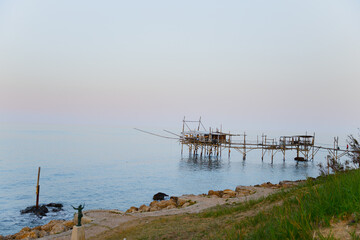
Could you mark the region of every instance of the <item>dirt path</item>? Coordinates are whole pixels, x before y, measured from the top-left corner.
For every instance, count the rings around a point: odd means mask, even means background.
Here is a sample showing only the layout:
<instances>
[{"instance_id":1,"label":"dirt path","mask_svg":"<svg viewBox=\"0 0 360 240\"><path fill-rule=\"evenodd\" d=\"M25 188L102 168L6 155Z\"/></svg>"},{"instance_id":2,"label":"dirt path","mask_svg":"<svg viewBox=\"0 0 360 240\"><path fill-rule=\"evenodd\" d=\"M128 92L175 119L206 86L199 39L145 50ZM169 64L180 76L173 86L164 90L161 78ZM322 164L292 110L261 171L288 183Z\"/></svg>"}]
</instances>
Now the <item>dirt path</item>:
<instances>
[{"instance_id":1,"label":"dirt path","mask_svg":"<svg viewBox=\"0 0 360 240\"><path fill-rule=\"evenodd\" d=\"M96 236L106 233L115 228L124 230L133 227L146 221L151 221L155 217L173 215L188 213L198 213L204 210L217 205L222 205L227 203L242 202L249 200L253 200L268 196L276 191L275 189L259 187L246 187L256 191L254 194L248 196L231 198L225 199L214 196L190 195L184 195L180 198L195 201L196 201L196 204L183 208L165 209L158 211L127 214L117 210L91 210L84 212L84 216L91 219L92 221L84 225L87 239L100 239ZM69 240L71 237L71 231L67 231L56 235L51 235L39 239L64 240Z\"/></svg>"}]
</instances>

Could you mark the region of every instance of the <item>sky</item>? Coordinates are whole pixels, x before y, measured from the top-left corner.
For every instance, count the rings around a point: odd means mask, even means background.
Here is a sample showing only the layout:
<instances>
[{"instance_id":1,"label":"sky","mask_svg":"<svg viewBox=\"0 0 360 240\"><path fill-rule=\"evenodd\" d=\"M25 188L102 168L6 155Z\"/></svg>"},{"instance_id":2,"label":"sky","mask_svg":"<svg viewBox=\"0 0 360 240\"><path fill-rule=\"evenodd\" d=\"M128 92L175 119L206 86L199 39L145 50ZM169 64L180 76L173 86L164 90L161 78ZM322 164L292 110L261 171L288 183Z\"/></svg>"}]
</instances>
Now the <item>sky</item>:
<instances>
[{"instance_id":1,"label":"sky","mask_svg":"<svg viewBox=\"0 0 360 240\"><path fill-rule=\"evenodd\" d=\"M120 1L26 0L8 1L0 0L0 123L73 124L140 126L179 126L184 116L188 119L197 119L201 116L205 124L223 125L238 129L278 129L296 131L334 130L355 132L360 125L359 97L360 77L360 2L356 0L315 0L187 1Z\"/></svg>"}]
</instances>

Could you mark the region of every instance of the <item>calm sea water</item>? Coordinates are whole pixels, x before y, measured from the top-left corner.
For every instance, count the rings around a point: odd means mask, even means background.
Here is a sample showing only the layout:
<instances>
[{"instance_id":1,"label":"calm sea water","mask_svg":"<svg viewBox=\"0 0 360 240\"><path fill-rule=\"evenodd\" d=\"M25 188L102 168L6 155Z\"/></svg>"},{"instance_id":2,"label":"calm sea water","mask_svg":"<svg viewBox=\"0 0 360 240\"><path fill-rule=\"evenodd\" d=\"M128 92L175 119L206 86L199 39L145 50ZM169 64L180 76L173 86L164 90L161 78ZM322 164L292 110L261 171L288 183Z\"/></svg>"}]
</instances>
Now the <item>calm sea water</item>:
<instances>
[{"instance_id":1,"label":"calm sea water","mask_svg":"<svg viewBox=\"0 0 360 240\"><path fill-rule=\"evenodd\" d=\"M260 159L261 151L253 151L248 153L246 161L242 161L242 156L233 150L230 160L227 156L217 159L198 159L190 158L185 154L181 158L179 143L173 140L159 138L136 131L132 129L68 126L50 126L0 125L0 235L13 234L25 226L32 227L46 223L52 219L71 219L74 212L70 205L87 204L85 209L114 209L125 210L131 206L137 206L150 203L154 194L160 191L171 195L194 194L206 193L210 189L217 189L234 188L238 185L252 185L270 181L276 183L282 180L291 180L304 179L309 176L316 177L319 172L317 166L318 161L323 161L325 153L317 153L315 162L301 163L297 164L293 159L295 153L287 153L287 159L283 163L282 156L279 152L274 159L274 164L270 164L270 156L266 155L263 163ZM48 203L52 202L63 203L65 211L45 217L41 219L31 215L21 215L20 210L35 204L35 195L38 166L41 166L40 189L40 203Z\"/></svg>"}]
</instances>

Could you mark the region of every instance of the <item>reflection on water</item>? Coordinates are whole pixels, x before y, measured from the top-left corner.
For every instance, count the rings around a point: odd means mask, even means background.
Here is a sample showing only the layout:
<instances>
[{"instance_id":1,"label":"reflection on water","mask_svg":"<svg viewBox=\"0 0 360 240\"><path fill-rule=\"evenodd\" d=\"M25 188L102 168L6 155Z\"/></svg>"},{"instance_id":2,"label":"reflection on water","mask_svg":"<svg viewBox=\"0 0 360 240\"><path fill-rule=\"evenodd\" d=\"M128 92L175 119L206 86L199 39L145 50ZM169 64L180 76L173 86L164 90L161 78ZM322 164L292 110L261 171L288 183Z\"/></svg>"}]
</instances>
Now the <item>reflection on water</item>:
<instances>
[{"instance_id":1,"label":"reflection on water","mask_svg":"<svg viewBox=\"0 0 360 240\"><path fill-rule=\"evenodd\" d=\"M285 161L276 161L273 163L265 161L256 161L255 159L247 160L240 160L240 162L238 158L233 158L233 165L231 165L231 158L222 158L218 156L210 156L189 155L181 158L179 162L179 170L184 171L206 171L213 172L230 170L230 167L233 167L232 171L244 171L251 172L256 171L259 173L264 172L261 174L267 176L268 172L277 174L282 173L286 175L292 174L297 177L300 175L305 175L305 177L310 169L312 176L314 168L316 172L316 164L312 161L304 162L300 162L289 159Z\"/></svg>"},{"instance_id":2,"label":"reflection on water","mask_svg":"<svg viewBox=\"0 0 360 240\"><path fill-rule=\"evenodd\" d=\"M223 168L229 168L230 166L230 162L229 160L225 161L220 158L221 157L215 156L210 156L204 157L196 155L192 155L190 156L181 158L180 163L180 170L197 171L215 171L219 170Z\"/></svg>"}]
</instances>

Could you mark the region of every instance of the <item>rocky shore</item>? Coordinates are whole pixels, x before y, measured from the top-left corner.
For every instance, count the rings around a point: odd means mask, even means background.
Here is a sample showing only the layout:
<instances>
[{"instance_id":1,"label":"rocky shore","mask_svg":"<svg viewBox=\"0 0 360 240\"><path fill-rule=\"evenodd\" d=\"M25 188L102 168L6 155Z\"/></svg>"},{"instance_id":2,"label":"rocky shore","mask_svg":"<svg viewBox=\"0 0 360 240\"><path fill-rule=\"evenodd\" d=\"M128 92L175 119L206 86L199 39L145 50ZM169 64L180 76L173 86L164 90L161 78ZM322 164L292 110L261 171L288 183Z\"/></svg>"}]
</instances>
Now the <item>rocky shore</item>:
<instances>
[{"instance_id":1,"label":"rocky shore","mask_svg":"<svg viewBox=\"0 0 360 240\"><path fill-rule=\"evenodd\" d=\"M213 206L225 204L226 203L239 202L266 196L272 193L278 189L290 187L295 185L303 181L283 181L278 184L273 184L269 182L253 186L238 186L233 190L229 189L221 190L209 190L207 194L174 196L167 200L157 201L153 201L148 205L142 205L138 207L133 206L124 212L116 210L93 210L85 211L82 219L82 223L85 227L87 237L93 237L107 230L115 227L123 223L137 219L147 217L169 215L185 213L196 213ZM77 220L76 214L73 220L66 221L64 220L51 220L48 224L32 228L26 227L16 234L5 236L0 236L0 240L24 239L28 240L41 238L42 239L54 239L61 240L70 239L71 231Z\"/></svg>"}]
</instances>

